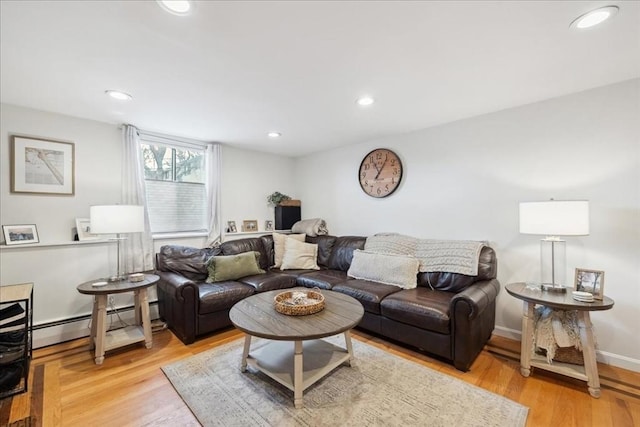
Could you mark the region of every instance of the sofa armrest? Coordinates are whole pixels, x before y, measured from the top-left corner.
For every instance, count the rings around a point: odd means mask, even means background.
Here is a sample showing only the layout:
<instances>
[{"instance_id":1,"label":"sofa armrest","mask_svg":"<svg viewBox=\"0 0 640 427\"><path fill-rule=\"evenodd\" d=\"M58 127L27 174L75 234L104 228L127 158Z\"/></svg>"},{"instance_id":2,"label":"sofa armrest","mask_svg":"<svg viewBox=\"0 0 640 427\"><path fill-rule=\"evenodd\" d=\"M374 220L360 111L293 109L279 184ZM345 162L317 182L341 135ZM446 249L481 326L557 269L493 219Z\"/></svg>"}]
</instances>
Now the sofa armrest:
<instances>
[{"instance_id":1,"label":"sofa armrest","mask_svg":"<svg viewBox=\"0 0 640 427\"><path fill-rule=\"evenodd\" d=\"M495 326L495 317L496 299L500 289L500 285L497 279L490 279L477 282L455 295L451 300L450 307L452 326L452 353L454 365L458 370L467 371L490 337Z\"/></svg>"},{"instance_id":2,"label":"sofa armrest","mask_svg":"<svg viewBox=\"0 0 640 427\"><path fill-rule=\"evenodd\" d=\"M159 313L160 317L166 321L169 327L178 337L182 341L186 344L191 343L195 341L199 293L198 284L187 278L175 272L157 271L156 273L160 278L157 284L158 303Z\"/></svg>"}]
</instances>

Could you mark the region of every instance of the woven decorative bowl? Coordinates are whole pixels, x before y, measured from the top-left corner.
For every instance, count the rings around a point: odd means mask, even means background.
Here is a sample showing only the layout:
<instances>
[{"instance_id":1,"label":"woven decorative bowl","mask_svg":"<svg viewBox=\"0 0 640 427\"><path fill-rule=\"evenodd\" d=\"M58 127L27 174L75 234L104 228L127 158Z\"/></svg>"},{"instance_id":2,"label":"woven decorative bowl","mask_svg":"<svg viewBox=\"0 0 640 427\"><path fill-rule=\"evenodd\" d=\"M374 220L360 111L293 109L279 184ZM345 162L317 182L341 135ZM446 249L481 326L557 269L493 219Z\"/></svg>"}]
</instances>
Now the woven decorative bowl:
<instances>
[{"instance_id":1,"label":"woven decorative bowl","mask_svg":"<svg viewBox=\"0 0 640 427\"><path fill-rule=\"evenodd\" d=\"M296 316L314 314L324 309L325 303L325 297L319 292L310 290L308 291L288 291L277 294L274 298L274 307L279 313Z\"/></svg>"}]
</instances>

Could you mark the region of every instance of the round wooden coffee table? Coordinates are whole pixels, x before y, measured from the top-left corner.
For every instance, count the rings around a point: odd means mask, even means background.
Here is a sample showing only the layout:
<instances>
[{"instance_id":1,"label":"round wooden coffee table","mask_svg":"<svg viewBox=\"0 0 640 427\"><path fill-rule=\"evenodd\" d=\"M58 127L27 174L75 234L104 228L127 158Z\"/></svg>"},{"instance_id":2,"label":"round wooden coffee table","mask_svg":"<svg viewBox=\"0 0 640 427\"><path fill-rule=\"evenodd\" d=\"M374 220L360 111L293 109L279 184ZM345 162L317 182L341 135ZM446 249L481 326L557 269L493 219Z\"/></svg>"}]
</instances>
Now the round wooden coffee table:
<instances>
[{"instance_id":1,"label":"round wooden coffee table","mask_svg":"<svg viewBox=\"0 0 640 427\"><path fill-rule=\"evenodd\" d=\"M330 291L321 291L325 298L325 308L318 313L302 316L290 316L277 312L274 307L274 297L278 294L289 290L309 291L307 287L270 291L254 295L239 302L232 307L229 315L232 323L246 334L241 365L243 372L248 365L262 372L294 392L294 404L297 409L303 407L303 391L340 365L346 363L350 365L353 355L350 330L360 322L364 313L362 305L355 299L350 296ZM346 349L319 339L344 333ZM252 336L268 339L272 341L250 353Z\"/></svg>"}]
</instances>

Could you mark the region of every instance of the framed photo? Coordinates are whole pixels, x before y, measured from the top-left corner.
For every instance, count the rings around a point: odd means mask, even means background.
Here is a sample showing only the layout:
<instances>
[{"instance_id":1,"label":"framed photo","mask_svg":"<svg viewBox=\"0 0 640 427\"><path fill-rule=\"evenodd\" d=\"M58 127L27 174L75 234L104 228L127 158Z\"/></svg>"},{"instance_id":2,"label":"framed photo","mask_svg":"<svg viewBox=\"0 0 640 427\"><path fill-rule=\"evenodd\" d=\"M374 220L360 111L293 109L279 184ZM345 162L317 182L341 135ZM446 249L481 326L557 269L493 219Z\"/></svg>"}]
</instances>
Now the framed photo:
<instances>
[{"instance_id":1,"label":"framed photo","mask_svg":"<svg viewBox=\"0 0 640 427\"><path fill-rule=\"evenodd\" d=\"M74 175L74 143L39 138L11 135L11 193L28 193L62 195L74 195L75 190Z\"/></svg>"},{"instance_id":2,"label":"framed photo","mask_svg":"<svg viewBox=\"0 0 640 427\"><path fill-rule=\"evenodd\" d=\"M76 218L76 226L78 238L79 241L98 240L106 237L99 235L91 233L90 222L90 218Z\"/></svg>"},{"instance_id":3,"label":"framed photo","mask_svg":"<svg viewBox=\"0 0 640 427\"><path fill-rule=\"evenodd\" d=\"M575 290L590 293L594 296L594 299L602 300L604 295L603 291L604 283L604 271L576 268L575 273Z\"/></svg>"},{"instance_id":4,"label":"framed photo","mask_svg":"<svg viewBox=\"0 0 640 427\"><path fill-rule=\"evenodd\" d=\"M35 223L26 225L3 225L2 227L6 245L14 245L34 243L38 243L39 239Z\"/></svg>"},{"instance_id":5,"label":"framed photo","mask_svg":"<svg viewBox=\"0 0 640 427\"><path fill-rule=\"evenodd\" d=\"M243 223L243 227L242 231L247 232L253 232L258 231L258 225L257 220L244 220Z\"/></svg>"},{"instance_id":6,"label":"framed photo","mask_svg":"<svg viewBox=\"0 0 640 427\"><path fill-rule=\"evenodd\" d=\"M235 221L228 221L228 232L232 233L236 233L237 231L237 229Z\"/></svg>"},{"instance_id":7,"label":"framed photo","mask_svg":"<svg viewBox=\"0 0 640 427\"><path fill-rule=\"evenodd\" d=\"M274 230L273 225L273 221L271 220L266 220L265 223L265 231L272 231Z\"/></svg>"}]
</instances>

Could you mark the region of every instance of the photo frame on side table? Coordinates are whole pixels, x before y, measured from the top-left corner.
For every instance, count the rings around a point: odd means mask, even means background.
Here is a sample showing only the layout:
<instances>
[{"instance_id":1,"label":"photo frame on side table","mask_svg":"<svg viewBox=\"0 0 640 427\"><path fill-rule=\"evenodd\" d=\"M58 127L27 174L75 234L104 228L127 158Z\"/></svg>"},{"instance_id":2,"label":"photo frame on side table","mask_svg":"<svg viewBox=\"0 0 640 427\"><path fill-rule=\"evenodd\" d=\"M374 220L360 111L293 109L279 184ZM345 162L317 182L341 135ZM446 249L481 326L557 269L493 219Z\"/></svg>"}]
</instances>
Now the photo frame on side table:
<instances>
[{"instance_id":1,"label":"photo frame on side table","mask_svg":"<svg viewBox=\"0 0 640 427\"><path fill-rule=\"evenodd\" d=\"M14 245L34 243L39 243L39 239L36 226L35 224L27 224L25 225L3 225L2 228L6 246L7 245Z\"/></svg>"},{"instance_id":2,"label":"photo frame on side table","mask_svg":"<svg viewBox=\"0 0 640 427\"><path fill-rule=\"evenodd\" d=\"M575 290L585 292L591 293L596 300L603 300L604 275L604 271L576 268L575 273Z\"/></svg>"},{"instance_id":3,"label":"photo frame on side table","mask_svg":"<svg viewBox=\"0 0 640 427\"><path fill-rule=\"evenodd\" d=\"M10 188L11 193L28 193L58 195L74 195L75 189L74 173L75 161L75 148L74 143L41 138L11 135L11 152L10 159L11 163Z\"/></svg>"},{"instance_id":4,"label":"photo frame on side table","mask_svg":"<svg viewBox=\"0 0 640 427\"><path fill-rule=\"evenodd\" d=\"M84 241L104 239L106 237L103 235L91 234L90 223L90 218L76 218L76 226L78 238L79 241Z\"/></svg>"}]
</instances>

